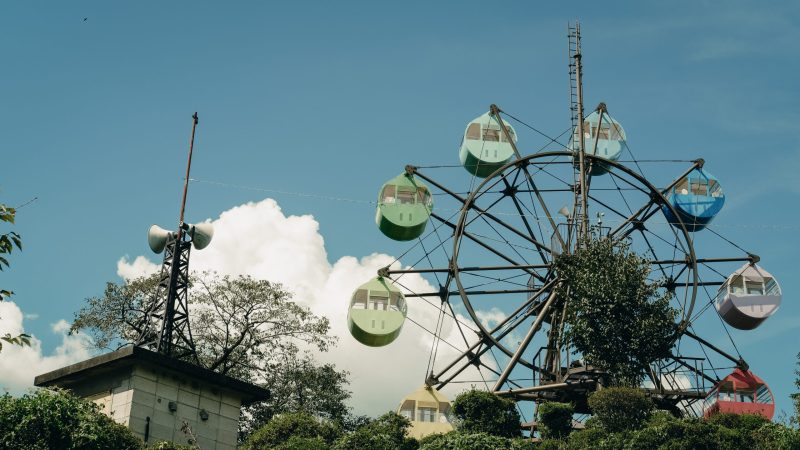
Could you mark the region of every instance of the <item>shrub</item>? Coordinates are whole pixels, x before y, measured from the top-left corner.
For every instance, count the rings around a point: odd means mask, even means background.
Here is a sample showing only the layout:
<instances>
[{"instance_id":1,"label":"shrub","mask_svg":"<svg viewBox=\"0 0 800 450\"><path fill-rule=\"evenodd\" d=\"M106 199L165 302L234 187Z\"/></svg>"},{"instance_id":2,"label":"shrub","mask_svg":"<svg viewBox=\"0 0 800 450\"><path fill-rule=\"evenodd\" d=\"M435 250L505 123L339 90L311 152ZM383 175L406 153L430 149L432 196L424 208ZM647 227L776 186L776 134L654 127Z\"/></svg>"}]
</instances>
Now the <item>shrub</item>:
<instances>
[{"instance_id":1,"label":"shrub","mask_svg":"<svg viewBox=\"0 0 800 450\"><path fill-rule=\"evenodd\" d=\"M143 448L143 443L132 432L100 412L98 406L61 390L40 389L34 393L25 395L20 398L14 398L6 394L0 398L0 449L61 449L101 450L110 449L122 450Z\"/></svg>"},{"instance_id":2,"label":"shrub","mask_svg":"<svg viewBox=\"0 0 800 450\"><path fill-rule=\"evenodd\" d=\"M615 432L638 429L648 420L654 408L653 403L639 390L635 388L616 387L599 390L591 394L588 400L590 408L594 416L593 424L609 432Z\"/></svg>"},{"instance_id":3,"label":"shrub","mask_svg":"<svg viewBox=\"0 0 800 450\"><path fill-rule=\"evenodd\" d=\"M459 431L453 431L453 432L431 436L424 438L418 450L521 450L530 448L527 443L519 439L511 439L482 432L476 433L471 433Z\"/></svg>"},{"instance_id":4,"label":"shrub","mask_svg":"<svg viewBox=\"0 0 800 450\"><path fill-rule=\"evenodd\" d=\"M404 436L411 422L407 419L393 412L389 412L348 434L344 435L335 442L333 449L338 450L414 450L418 448L418 440Z\"/></svg>"},{"instance_id":5,"label":"shrub","mask_svg":"<svg viewBox=\"0 0 800 450\"><path fill-rule=\"evenodd\" d=\"M301 441L307 444L308 448L327 448L339 437L340 431L335 424L320 420L306 413L287 413L274 417L265 425L253 433L244 445L243 449L250 450L270 449L280 446L284 448L303 448L296 445ZM325 446L320 447L320 443Z\"/></svg>"},{"instance_id":6,"label":"shrub","mask_svg":"<svg viewBox=\"0 0 800 450\"><path fill-rule=\"evenodd\" d=\"M521 437L520 422L520 416L513 401L499 397L489 392L472 389L457 396L452 405L452 412L456 419L459 431L467 434L482 433L504 437Z\"/></svg>"},{"instance_id":7,"label":"shrub","mask_svg":"<svg viewBox=\"0 0 800 450\"><path fill-rule=\"evenodd\" d=\"M547 402L539 405L538 410L538 428L543 439L553 438L558 439L565 437L572 431L572 418L574 411L573 407L570 403Z\"/></svg>"}]
</instances>

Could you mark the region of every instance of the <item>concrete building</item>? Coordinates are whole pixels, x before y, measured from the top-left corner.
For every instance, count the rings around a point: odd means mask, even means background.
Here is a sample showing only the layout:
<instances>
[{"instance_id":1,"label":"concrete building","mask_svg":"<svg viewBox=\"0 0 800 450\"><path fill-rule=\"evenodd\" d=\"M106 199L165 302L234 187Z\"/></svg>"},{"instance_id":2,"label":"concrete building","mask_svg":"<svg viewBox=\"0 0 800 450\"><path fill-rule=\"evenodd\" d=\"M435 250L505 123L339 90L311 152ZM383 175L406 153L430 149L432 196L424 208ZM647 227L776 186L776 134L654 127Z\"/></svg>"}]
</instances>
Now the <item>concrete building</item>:
<instances>
[{"instance_id":1,"label":"concrete building","mask_svg":"<svg viewBox=\"0 0 800 450\"><path fill-rule=\"evenodd\" d=\"M181 429L186 422L197 439L197 444L204 450L236 450L238 423L241 407L270 398L266 389L139 347L126 347L119 350L37 376L34 382L35 386L56 386L68 389L81 397L92 401L101 406L103 412L128 428L147 443L163 440L186 445L191 437Z\"/></svg>"}]
</instances>

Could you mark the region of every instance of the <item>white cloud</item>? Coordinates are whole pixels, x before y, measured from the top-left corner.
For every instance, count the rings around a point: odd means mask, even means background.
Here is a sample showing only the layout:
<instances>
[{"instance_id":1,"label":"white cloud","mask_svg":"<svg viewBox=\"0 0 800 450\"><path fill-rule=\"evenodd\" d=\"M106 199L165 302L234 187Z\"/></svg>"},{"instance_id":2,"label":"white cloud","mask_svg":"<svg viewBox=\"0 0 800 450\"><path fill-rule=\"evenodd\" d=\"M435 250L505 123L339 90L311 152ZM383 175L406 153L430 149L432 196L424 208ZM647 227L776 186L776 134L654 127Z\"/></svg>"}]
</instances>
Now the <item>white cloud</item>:
<instances>
[{"instance_id":1,"label":"white cloud","mask_svg":"<svg viewBox=\"0 0 800 450\"><path fill-rule=\"evenodd\" d=\"M20 394L33 386L33 381L36 376L85 359L91 356L87 349L86 337L82 335L70 336L66 334L70 326L64 319L50 326L54 333L61 336L61 343L51 354L45 355L41 345L41 341L34 336L31 340L31 345L23 347L4 343L0 357L0 392L9 392L13 394ZM12 301L0 302L0 335L9 334L14 336L24 333L24 315L18 306Z\"/></svg>"},{"instance_id":2,"label":"white cloud","mask_svg":"<svg viewBox=\"0 0 800 450\"><path fill-rule=\"evenodd\" d=\"M393 258L384 254L373 254L360 258L346 256L331 264L328 259L318 222L311 215L285 216L275 200L267 199L260 202L241 205L224 212L214 222L214 239L207 249L192 252L191 269L202 271L209 270L224 274L245 274L281 283L294 294L294 300L311 308L314 313L330 318L332 334L338 337L338 344L328 353L317 355L318 361L335 363L338 368L349 371L353 395L352 404L356 413L374 415L396 408L402 398L423 384L433 336L407 320L398 340L387 346L375 349L362 345L351 337L347 328L346 317L351 294L357 287L376 275L377 269L393 262ZM435 329L438 310L417 297L408 300L408 317L430 330ZM158 266L140 256L130 262L125 257L118 262L118 273L126 278L153 272ZM415 292L432 292L437 291L419 275L407 274L402 279L402 284ZM441 334L445 340L464 349L463 340L452 319L444 322ZM444 365L459 354L443 342L439 347L437 361ZM471 366L459 378L466 380L481 380L475 368ZM457 384L445 390L446 395L453 396L470 385ZM491 320L498 317L498 311L491 314ZM476 339L475 334L467 331L469 338ZM463 322L469 323L469 319L459 316Z\"/></svg>"},{"instance_id":3,"label":"white cloud","mask_svg":"<svg viewBox=\"0 0 800 450\"><path fill-rule=\"evenodd\" d=\"M117 271L118 275L127 280L133 279L145 275L149 275L159 270L160 266L152 262L143 256L137 256L132 263L127 261L127 256L120 259L117 264Z\"/></svg>"}]
</instances>

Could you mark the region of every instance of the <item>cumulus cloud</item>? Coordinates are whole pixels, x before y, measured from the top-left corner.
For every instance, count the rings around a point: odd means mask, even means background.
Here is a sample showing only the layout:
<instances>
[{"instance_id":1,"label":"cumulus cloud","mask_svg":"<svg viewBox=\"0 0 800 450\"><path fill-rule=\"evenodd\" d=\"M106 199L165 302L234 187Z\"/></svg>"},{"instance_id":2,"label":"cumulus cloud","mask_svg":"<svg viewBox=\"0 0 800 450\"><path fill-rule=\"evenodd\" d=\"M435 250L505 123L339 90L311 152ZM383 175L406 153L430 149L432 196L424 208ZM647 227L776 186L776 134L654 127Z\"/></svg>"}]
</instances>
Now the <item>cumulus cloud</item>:
<instances>
[{"instance_id":1,"label":"cumulus cloud","mask_svg":"<svg viewBox=\"0 0 800 450\"><path fill-rule=\"evenodd\" d=\"M221 274L245 274L282 284L294 294L295 301L311 308L314 313L330 318L332 334L338 337L338 344L329 352L317 355L318 361L334 363L338 368L349 371L353 394L352 405L356 413L374 415L396 408L402 398L423 384L433 338L428 332L408 320L397 340L386 347L373 348L362 345L352 338L347 328L347 311L352 291L376 275L377 269L393 262L392 256L377 253L361 257L347 256L330 263L318 223L311 215L285 216L275 200L267 199L259 202L241 205L224 212L214 222L214 240L208 248L192 253L191 269L195 271L215 271ZM408 317L428 330L436 329L438 310L417 297L408 300ZM118 273L126 279L158 270L158 265L138 255L132 262L127 256L118 262ZM433 292L438 290L417 274L405 274L401 283L415 292ZM443 323L441 334L444 340L464 349L465 344L451 317ZM436 360L444 364L461 354L443 342L439 347ZM462 380L481 380L473 365L458 378ZM451 397L470 385L454 384L443 392ZM502 320L502 311L489 312L488 320ZM475 340L477 335L467 331L468 338ZM461 321L469 325L470 320L459 315Z\"/></svg>"},{"instance_id":2,"label":"cumulus cloud","mask_svg":"<svg viewBox=\"0 0 800 450\"><path fill-rule=\"evenodd\" d=\"M91 356L87 349L86 337L81 335L69 336L67 332L70 325L63 319L51 326L53 333L61 336L61 343L51 354L44 354L40 340L34 336L31 340L31 345L23 347L4 343L0 357L0 391L15 394L20 394L32 387L35 376L87 359ZM19 307L12 301L0 302L0 335L8 334L15 336L25 332L23 323L25 317Z\"/></svg>"}]
</instances>

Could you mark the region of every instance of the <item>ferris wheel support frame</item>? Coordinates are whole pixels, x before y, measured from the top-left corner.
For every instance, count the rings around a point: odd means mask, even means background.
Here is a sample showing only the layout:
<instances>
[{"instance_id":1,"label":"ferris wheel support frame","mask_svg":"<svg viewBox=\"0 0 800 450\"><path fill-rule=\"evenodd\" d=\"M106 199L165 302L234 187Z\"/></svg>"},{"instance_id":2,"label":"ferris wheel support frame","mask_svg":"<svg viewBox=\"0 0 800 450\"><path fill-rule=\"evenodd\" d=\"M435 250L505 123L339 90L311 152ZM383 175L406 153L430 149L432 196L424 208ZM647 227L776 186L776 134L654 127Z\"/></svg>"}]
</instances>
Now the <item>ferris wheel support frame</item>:
<instances>
[{"instance_id":1,"label":"ferris wheel support frame","mask_svg":"<svg viewBox=\"0 0 800 450\"><path fill-rule=\"evenodd\" d=\"M556 380L562 378L561 369L554 357L548 354L546 367L540 367L522 357L525 349L556 302L557 297L554 293L552 271L543 278L535 269L549 268L551 264L521 264L466 230L466 211L474 211L535 246L537 251L552 254L552 249L535 239L530 226L525 227L528 234L513 226L476 204L476 194L492 179L513 167L524 173L533 193L539 192L528 170L531 160L550 157L575 156L572 151L552 151L538 153L509 162L487 178L466 198L448 189L413 166L406 166L406 173L419 177L455 199L461 204L461 216L457 224L435 214L430 216L454 230L454 251L447 268L423 269L381 269L378 273L382 276L410 273L448 273L448 281L436 293L410 293L408 297L438 296L449 305L449 296L458 294L461 298L469 315L478 328L478 340L470 345L462 354L436 373L432 372L426 381L438 389L444 387L471 365L481 366L500 376L492 391L528 400L536 392L567 389L571 386L583 388L585 384L564 383L543 384L533 391L523 391L519 389L501 390L516 365L521 365ZM664 189L657 189L642 176L619 163L603 159L603 163L634 179L649 191L649 201L631 216L615 211L624 221L609 236L625 230L621 237L625 237L637 229L641 231L643 224L663 207L675 211L664 195L683 177L704 163L699 159L679 177ZM690 289L692 294L679 325L680 335L690 336L686 329L690 323L698 286L718 285L722 283L699 281L697 273L698 264L718 262L751 261L755 255L748 254L748 258L697 258L687 228L681 223L679 229L686 247L684 251L688 257L684 259L651 259L649 263L660 266L666 264L684 264L681 274L687 269L691 269L691 281L682 284L669 279L669 290L679 286ZM460 282L459 273L510 269L521 269L544 284L537 289L493 290L469 290ZM472 295L488 295L520 292L533 293L522 306L491 330L484 328L467 298ZM458 247L461 239L467 239L507 261L511 265L457 267ZM521 346L513 352L500 341L534 313L536 318ZM495 347L512 359L500 373L480 361L481 356ZM701 370L695 368L673 355L673 361L709 381L715 380ZM554 329L563 331L564 304L556 308L561 313L558 327L551 326L550 344L559 337ZM699 343L741 365L741 358L737 359L703 340ZM667 392L651 367L647 374L659 392ZM543 198L539 194L537 198L549 221L555 225ZM592 155L585 155L591 165L601 158ZM516 199L515 193L506 182L506 194ZM555 347L559 353L564 345L558 344L548 346L548 353ZM458 290L447 289L452 281L456 282ZM545 293L549 294L548 301L536 300ZM687 393L687 398L695 398L697 393ZM510 323L498 336L494 334ZM587 199L593 198L587 191ZM459 362L464 362L454 371ZM501 110L497 108L498 117Z\"/></svg>"}]
</instances>

